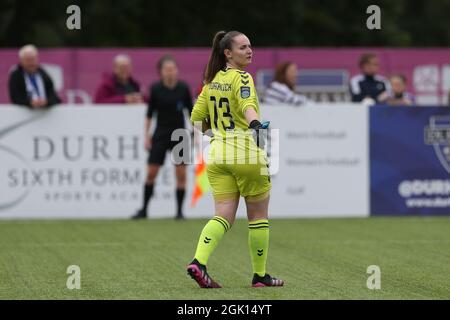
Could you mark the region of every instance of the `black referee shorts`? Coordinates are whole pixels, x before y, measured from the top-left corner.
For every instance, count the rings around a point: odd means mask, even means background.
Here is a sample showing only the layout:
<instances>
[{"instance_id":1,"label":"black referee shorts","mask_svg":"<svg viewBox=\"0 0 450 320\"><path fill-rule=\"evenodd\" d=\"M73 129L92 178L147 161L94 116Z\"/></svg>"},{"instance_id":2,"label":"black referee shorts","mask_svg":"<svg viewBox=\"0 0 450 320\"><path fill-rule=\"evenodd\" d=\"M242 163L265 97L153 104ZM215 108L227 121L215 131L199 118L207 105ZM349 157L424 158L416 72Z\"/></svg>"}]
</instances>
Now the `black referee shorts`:
<instances>
[{"instance_id":1,"label":"black referee shorts","mask_svg":"<svg viewBox=\"0 0 450 320\"><path fill-rule=\"evenodd\" d=\"M157 127L152 138L152 143L147 162L149 164L154 164L163 165L166 157L167 151L171 151L180 141L171 141L172 132L177 128ZM183 150L181 150L179 154L181 158L183 156Z\"/></svg>"}]
</instances>

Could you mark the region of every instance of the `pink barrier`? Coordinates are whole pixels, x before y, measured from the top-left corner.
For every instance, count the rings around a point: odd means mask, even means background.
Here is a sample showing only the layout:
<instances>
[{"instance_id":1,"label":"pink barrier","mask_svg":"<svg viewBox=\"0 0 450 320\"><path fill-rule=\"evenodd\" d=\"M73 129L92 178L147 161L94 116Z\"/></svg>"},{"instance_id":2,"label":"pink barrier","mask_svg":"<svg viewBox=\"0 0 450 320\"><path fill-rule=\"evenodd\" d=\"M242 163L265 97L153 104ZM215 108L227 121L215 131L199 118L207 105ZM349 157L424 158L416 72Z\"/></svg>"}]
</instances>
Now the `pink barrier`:
<instances>
[{"instance_id":1,"label":"pink barrier","mask_svg":"<svg viewBox=\"0 0 450 320\"><path fill-rule=\"evenodd\" d=\"M306 48L254 48L254 61L248 70L255 77L257 69L271 69L279 62L285 60L291 60L297 63L300 69L341 69L348 70L351 76L358 72L357 62L360 55L365 52L373 52L379 55L381 63L381 74L404 73L409 80L409 90L413 93L442 99L450 89L450 49L439 48L431 49L392 49L370 48L326 48L322 49ZM186 81L191 87L194 94L201 83L201 74L209 56L209 48L168 48L144 49L110 48L108 49L40 49L40 60L54 70L51 77L56 78L56 86L64 102L73 101L80 102L84 99L93 99L96 88L101 81L102 74L111 70L112 58L119 53L126 53L132 58L134 67L134 77L141 83L143 91L147 92L150 83L157 80L156 63L160 56L167 53L172 55L177 59L180 70L180 78ZM9 103L8 88L8 75L10 68L18 62L17 49L1 49L0 54L0 103Z\"/></svg>"}]
</instances>

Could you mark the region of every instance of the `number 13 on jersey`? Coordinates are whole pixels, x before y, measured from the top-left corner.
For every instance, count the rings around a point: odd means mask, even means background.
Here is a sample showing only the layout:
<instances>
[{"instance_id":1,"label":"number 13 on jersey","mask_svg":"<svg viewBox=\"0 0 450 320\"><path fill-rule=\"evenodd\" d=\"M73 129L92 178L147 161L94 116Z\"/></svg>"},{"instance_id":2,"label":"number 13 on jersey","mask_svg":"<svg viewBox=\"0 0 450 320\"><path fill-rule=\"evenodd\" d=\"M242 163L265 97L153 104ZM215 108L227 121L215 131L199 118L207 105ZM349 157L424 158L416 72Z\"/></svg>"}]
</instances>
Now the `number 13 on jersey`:
<instances>
[{"instance_id":1,"label":"number 13 on jersey","mask_svg":"<svg viewBox=\"0 0 450 320\"><path fill-rule=\"evenodd\" d=\"M220 117L220 124L224 130L231 130L235 128L235 124L232 116L229 101L227 97L220 97L217 102L217 99L215 96L210 96L210 101L213 101L214 117L213 122L216 129L219 130L218 122ZM224 122L225 118L228 120Z\"/></svg>"}]
</instances>

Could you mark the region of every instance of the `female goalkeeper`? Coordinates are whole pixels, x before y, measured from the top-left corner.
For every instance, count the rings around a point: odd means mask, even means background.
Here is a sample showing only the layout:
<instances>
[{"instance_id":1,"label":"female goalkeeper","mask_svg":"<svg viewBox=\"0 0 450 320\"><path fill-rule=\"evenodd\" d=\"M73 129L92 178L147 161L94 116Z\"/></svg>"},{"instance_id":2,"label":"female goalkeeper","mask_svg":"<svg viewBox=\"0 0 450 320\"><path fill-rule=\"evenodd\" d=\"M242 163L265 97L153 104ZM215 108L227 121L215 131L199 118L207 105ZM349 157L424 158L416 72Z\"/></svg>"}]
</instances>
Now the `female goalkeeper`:
<instances>
[{"instance_id":1,"label":"female goalkeeper","mask_svg":"<svg viewBox=\"0 0 450 320\"><path fill-rule=\"evenodd\" d=\"M252 51L249 39L242 33L235 31L226 32L220 31L214 37L212 50L205 73L205 84L191 114L191 120L196 127L208 120L213 133L207 164L207 175L212 188L215 204L215 216L205 225L200 236L193 261L187 267L187 273L203 288L220 288L219 284L212 279L207 272L206 266L210 256L224 235L231 227L234 221L239 202L240 196L245 197L249 227L248 241L253 269L252 287L283 286L283 281L272 277L266 273L266 265L269 243L269 229L268 214L269 194L271 187L267 158L263 149L265 124L261 124L259 105L252 77L244 69L252 62Z\"/></svg>"}]
</instances>

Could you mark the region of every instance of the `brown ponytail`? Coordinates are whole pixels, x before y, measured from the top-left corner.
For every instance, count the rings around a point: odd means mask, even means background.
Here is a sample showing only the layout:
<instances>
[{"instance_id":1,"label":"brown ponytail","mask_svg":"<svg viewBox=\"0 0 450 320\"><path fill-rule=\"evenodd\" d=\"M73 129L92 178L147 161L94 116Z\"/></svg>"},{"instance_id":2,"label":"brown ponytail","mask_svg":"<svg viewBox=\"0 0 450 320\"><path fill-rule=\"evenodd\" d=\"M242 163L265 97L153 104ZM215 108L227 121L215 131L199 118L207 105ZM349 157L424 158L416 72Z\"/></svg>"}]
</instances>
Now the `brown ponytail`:
<instances>
[{"instance_id":1,"label":"brown ponytail","mask_svg":"<svg viewBox=\"0 0 450 320\"><path fill-rule=\"evenodd\" d=\"M218 71L225 69L227 61L223 50L227 49L231 50L232 41L234 37L242 34L241 32L235 31L226 32L224 31L220 31L215 34L213 41L212 49L206 69L205 74L205 84L211 83Z\"/></svg>"}]
</instances>

